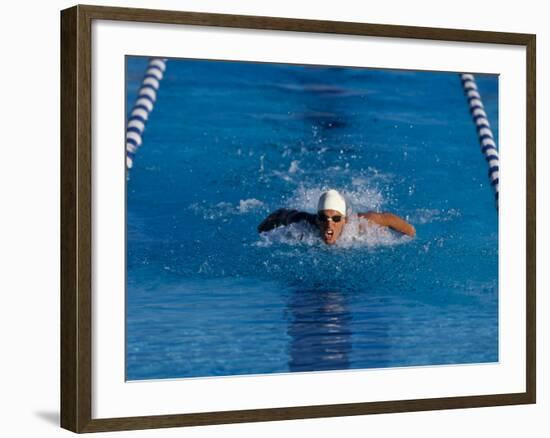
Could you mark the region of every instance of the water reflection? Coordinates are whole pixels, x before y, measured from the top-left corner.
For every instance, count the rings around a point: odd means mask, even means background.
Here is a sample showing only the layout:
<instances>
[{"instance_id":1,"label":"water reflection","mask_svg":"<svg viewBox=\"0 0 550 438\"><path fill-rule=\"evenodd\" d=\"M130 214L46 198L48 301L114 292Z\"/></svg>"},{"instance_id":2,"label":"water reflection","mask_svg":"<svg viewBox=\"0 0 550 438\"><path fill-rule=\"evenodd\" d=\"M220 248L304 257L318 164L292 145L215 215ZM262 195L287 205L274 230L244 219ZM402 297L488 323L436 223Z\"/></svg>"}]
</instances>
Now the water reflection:
<instances>
[{"instance_id":1,"label":"water reflection","mask_svg":"<svg viewBox=\"0 0 550 438\"><path fill-rule=\"evenodd\" d=\"M312 371L346 369L350 367L351 337L350 321L351 317L346 300L346 296L342 293L334 290L326 291L315 289L301 289L293 291L288 304L289 320L288 334L291 338L289 350L289 371Z\"/></svg>"}]
</instances>

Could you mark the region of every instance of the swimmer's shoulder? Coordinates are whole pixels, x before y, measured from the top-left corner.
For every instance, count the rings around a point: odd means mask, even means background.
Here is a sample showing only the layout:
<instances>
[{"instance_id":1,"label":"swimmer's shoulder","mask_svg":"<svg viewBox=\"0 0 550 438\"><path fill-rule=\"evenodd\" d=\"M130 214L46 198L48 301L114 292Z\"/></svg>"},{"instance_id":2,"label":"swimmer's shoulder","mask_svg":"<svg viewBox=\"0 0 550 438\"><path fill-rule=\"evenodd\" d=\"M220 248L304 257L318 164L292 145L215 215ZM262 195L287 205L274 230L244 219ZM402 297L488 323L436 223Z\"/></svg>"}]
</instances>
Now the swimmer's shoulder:
<instances>
[{"instance_id":1,"label":"swimmer's shoulder","mask_svg":"<svg viewBox=\"0 0 550 438\"><path fill-rule=\"evenodd\" d=\"M290 224L304 221L314 226L316 215L309 213L300 211L293 209L282 208L275 211L262 221L258 227L258 232L262 232L269 231L280 226L285 226Z\"/></svg>"},{"instance_id":2,"label":"swimmer's shoulder","mask_svg":"<svg viewBox=\"0 0 550 438\"><path fill-rule=\"evenodd\" d=\"M306 222L310 224L311 225L315 225L316 223L316 215L311 213L300 211L294 210L289 216L289 224L291 223L302 222Z\"/></svg>"},{"instance_id":3,"label":"swimmer's shoulder","mask_svg":"<svg viewBox=\"0 0 550 438\"><path fill-rule=\"evenodd\" d=\"M383 212L383 213L374 212L370 211L365 213L358 213L358 217L367 219L368 221L380 226L388 227L394 230L413 237L416 235L416 231L413 225L412 225L402 218L392 213Z\"/></svg>"},{"instance_id":4,"label":"swimmer's shoulder","mask_svg":"<svg viewBox=\"0 0 550 438\"><path fill-rule=\"evenodd\" d=\"M366 212L361 212L357 213L357 217L360 218L361 218L375 221L384 215L382 213L378 213L374 211L368 211Z\"/></svg>"}]
</instances>

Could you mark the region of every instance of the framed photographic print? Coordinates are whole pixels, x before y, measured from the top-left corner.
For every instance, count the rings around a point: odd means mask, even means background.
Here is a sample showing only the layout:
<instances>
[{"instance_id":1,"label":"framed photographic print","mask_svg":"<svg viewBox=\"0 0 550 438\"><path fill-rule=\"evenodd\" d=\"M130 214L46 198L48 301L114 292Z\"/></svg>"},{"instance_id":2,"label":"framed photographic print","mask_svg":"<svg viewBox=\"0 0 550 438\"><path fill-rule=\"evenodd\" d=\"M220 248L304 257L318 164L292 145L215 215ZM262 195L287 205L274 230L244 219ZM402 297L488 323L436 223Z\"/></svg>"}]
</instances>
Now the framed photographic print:
<instances>
[{"instance_id":1,"label":"framed photographic print","mask_svg":"<svg viewBox=\"0 0 550 438\"><path fill-rule=\"evenodd\" d=\"M535 35L524 34L87 6L76 6L61 12L61 208L61 425L75 433L535 403Z\"/></svg>"}]
</instances>

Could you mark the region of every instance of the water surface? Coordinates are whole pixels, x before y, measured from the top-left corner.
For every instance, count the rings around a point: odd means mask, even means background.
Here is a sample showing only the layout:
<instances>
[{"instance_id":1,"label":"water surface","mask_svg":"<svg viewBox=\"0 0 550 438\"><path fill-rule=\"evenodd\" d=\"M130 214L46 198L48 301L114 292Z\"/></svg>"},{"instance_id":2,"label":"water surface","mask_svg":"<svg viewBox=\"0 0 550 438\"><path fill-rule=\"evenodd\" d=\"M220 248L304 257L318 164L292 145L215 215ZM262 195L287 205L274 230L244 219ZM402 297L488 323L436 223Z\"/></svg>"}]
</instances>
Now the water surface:
<instances>
[{"instance_id":1,"label":"water surface","mask_svg":"<svg viewBox=\"0 0 550 438\"><path fill-rule=\"evenodd\" d=\"M493 362L498 361L498 218L484 160L458 74L186 60L169 60L165 77L127 183L127 338L126 371L128 380ZM255 227L270 212L283 206L314 212L319 194L328 187L342 191L354 211L390 211L408 219L417 229L417 238L411 239L386 230L372 229L360 236L351 225L337 246L328 248L306 225L298 224L259 236ZM498 142L498 77L478 75L476 79ZM147 58L127 57L127 107L130 112L147 63Z\"/></svg>"}]
</instances>

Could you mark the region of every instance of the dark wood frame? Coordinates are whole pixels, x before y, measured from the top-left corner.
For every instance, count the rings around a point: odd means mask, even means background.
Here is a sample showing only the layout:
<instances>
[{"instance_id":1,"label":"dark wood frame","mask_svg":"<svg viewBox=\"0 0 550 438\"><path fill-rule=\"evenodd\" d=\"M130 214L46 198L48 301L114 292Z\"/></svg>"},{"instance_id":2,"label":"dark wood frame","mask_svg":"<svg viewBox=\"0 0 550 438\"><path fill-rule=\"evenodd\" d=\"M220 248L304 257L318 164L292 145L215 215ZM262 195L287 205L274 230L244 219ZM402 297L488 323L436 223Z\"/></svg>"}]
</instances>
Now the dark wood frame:
<instances>
[{"instance_id":1,"label":"dark wood frame","mask_svg":"<svg viewBox=\"0 0 550 438\"><path fill-rule=\"evenodd\" d=\"M536 35L509 33L309 20L281 18L86 6L79 5L61 12L61 426L77 433L199 425L358 415L536 403L536 249L535 244L536 228L536 179L535 122L536 100ZM92 419L92 342L91 249L92 245L91 198L92 165L91 146L91 25L93 20L111 20L277 30L403 38L519 45L526 47L527 101L527 220L526 271L527 275L526 364L526 392L505 394L297 407L120 418Z\"/></svg>"}]
</instances>

